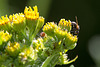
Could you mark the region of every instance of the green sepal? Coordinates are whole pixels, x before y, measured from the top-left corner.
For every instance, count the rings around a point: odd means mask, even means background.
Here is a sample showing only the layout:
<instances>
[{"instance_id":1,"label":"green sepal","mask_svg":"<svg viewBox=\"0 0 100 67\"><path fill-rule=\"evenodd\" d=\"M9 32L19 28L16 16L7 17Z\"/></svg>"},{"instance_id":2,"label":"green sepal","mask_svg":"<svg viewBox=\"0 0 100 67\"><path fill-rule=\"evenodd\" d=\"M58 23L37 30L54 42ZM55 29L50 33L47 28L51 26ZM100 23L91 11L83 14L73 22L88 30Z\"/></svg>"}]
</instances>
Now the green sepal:
<instances>
[{"instance_id":1,"label":"green sepal","mask_svg":"<svg viewBox=\"0 0 100 67\"><path fill-rule=\"evenodd\" d=\"M35 37L40 30L44 24L44 18L43 17L39 17L38 21L37 19L37 24L34 32L31 38L31 40Z\"/></svg>"},{"instance_id":2,"label":"green sepal","mask_svg":"<svg viewBox=\"0 0 100 67\"><path fill-rule=\"evenodd\" d=\"M0 30L2 30L10 32L11 30L11 23L9 22L1 25L0 26Z\"/></svg>"},{"instance_id":3,"label":"green sepal","mask_svg":"<svg viewBox=\"0 0 100 67\"><path fill-rule=\"evenodd\" d=\"M20 33L21 32L25 34L26 25L26 21L24 20L23 22L15 23L12 24L12 27L16 32Z\"/></svg>"},{"instance_id":4,"label":"green sepal","mask_svg":"<svg viewBox=\"0 0 100 67\"><path fill-rule=\"evenodd\" d=\"M26 26L28 27L29 33L29 37L31 37L31 36L34 32L37 25L38 20L36 20L26 19Z\"/></svg>"}]
</instances>

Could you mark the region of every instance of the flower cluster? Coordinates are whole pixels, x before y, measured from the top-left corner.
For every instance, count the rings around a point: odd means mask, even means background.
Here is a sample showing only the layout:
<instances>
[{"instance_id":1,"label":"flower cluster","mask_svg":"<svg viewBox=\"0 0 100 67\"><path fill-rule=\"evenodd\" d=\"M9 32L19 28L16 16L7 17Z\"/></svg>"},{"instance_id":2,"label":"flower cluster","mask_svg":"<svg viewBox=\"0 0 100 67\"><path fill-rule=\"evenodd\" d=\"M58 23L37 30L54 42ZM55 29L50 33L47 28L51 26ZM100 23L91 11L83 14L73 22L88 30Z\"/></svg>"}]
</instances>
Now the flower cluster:
<instances>
[{"instance_id":1,"label":"flower cluster","mask_svg":"<svg viewBox=\"0 0 100 67\"><path fill-rule=\"evenodd\" d=\"M68 21L66 20L65 22L65 19L61 19L59 22L58 26L53 22L48 23L50 22L46 23L46 25L44 25L43 30L47 35L52 36L55 38L57 38L55 39L59 42L61 40L63 40L65 45L64 47L69 50L69 49L73 49L76 45L77 39L78 41L77 35L75 35L75 36L70 33L71 29L71 21L70 20Z\"/></svg>"},{"instance_id":2,"label":"flower cluster","mask_svg":"<svg viewBox=\"0 0 100 67\"><path fill-rule=\"evenodd\" d=\"M45 19L41 16L39 16L39 14L37 6L34 6L32 9L29 5L29 9L28 7L25 7L24 13L18 13L11 15L7 16L1 16L0 21L0 67L26 67L30 66L35 67L53 67L57 64L61 65L64 64L68 64L75 61L77 58L77 57L69 62L68 57L66 53L69 49L70 50L74 49L77 44L78 39L77 35L72 35L70 31L72 30L72 25L70 20L61 19L58 24L58 25L53 22L47 22L44 26L44 23ZM43 32L41 33L38 33L43 26ZM40 34L40 36L38 35Z\"/></svg>"}]
</instances>

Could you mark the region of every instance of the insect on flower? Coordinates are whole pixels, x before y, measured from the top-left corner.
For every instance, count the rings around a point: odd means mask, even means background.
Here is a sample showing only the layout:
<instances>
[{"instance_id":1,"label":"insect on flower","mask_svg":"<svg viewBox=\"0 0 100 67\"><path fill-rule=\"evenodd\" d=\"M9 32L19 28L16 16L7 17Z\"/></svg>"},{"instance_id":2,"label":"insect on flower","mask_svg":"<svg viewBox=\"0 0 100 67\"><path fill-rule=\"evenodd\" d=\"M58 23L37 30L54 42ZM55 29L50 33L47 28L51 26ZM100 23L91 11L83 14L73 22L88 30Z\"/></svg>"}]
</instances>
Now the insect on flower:
<instances>
[{"instance_id":1,"label":"insect on flower","mask_svg":"<svg viewBox=\"0 0 100 67\"><path fill-rule=\"evenodd\" d=\"M44 31L43 33L42 31L40 34L41 37L44 37L45 35Z\"/></svg>"},{"instance_id":2,"label":"insect on flower","mask_svg":"<svg viewBox=\"0 0 100 67\"><path fill-rule=\"evenodd\" d=\"M75 16L76 20L76 22L71 22L72 30L71 28L71 33L74 35L78 35L79 33L80 28L78 24L77 16Z\"/></svg>"}]
</instances>

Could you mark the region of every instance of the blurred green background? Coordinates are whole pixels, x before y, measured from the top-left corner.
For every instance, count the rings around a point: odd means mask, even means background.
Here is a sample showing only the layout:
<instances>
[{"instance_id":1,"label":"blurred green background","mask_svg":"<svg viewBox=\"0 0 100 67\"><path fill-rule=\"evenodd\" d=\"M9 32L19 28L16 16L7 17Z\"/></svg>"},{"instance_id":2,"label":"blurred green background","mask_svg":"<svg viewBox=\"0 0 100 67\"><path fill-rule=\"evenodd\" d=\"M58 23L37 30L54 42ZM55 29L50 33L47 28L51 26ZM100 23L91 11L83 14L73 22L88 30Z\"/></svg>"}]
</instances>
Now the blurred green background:
<instances>
[{"instance_id":1,"label":"blurred green background","mask_svg":"<svg viewBox=\"0 0 100 67\"><path fill-rule=\"evenodd\" d=\"M79 17L78 18L79 23L80 27L80 32L78 37L79 39L77 47L73 50L69 51L68 54L69 58L72 59L77 55L80 57L73 63L72 64L76 67L98 67L96 66L100 67L99 64L100 66L100 46L97 45L100 45L100 19L99 21L100 17L99 18L100 14L100 0L0 0L0 16L4 15L8 14L6 15L14 14L19 12L23 12L26 5L27 6L32 6L37 5L39 10L40 15L44 17L45 17L45 22L50 21L58 22L61 18L65 18L67 20L75 21L75 16ZM67 65L60 66L58 65L55 67L69 67L71 64Z\"/></svg>"}]
</instances>

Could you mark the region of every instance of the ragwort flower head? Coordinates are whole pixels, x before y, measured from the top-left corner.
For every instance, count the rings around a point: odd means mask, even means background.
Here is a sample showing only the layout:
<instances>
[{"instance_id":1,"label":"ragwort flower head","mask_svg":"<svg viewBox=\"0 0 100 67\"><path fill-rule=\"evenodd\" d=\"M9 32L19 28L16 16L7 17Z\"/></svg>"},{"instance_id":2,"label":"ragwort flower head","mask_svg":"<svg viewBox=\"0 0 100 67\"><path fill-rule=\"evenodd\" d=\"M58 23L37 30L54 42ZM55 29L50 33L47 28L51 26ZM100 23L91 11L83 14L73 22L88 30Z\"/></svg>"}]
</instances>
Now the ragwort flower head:
<instances>
[{"instance_id":1,"label":"ragwort flower head","mask_svg":"<svg viewBox=\"0 0 100 67\"><path fill-rule=\"evenodd\" d=\"M57 25L53 22L47 22L45 26L44 24L43 30L46 34L50 36L54 36L54 31L57 27Z\"/></svg>"},{"instance_id":2,"label":"ragwort flower head","mask_svg":"<svg viewBox=\"0 0 100 67\"><path fill-rule=\"evenodd\" d=\"M35 20L39 18L39 13L37 8L37 6L34 6L33 9L29 6L29 8L28 7L25 7L24 14L25 14L25 16L27 19ZM34 10L33 10L34 9Z\"/></svg>"},{"instance_id":3,"label":"ragwort flower head","mask_svg":"<svg viewBox=\"0 0 100 67\"><path fill-rule=\"evenodd\" d=\"M6 45L6 50L9 55L13 57L14 57L18 56L20 49L20 44L17 42L13 42L15 43L8 42L7 47Z\"/></svg>"}]
</instances>

